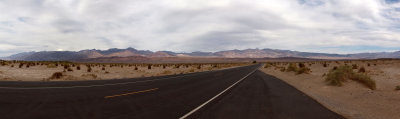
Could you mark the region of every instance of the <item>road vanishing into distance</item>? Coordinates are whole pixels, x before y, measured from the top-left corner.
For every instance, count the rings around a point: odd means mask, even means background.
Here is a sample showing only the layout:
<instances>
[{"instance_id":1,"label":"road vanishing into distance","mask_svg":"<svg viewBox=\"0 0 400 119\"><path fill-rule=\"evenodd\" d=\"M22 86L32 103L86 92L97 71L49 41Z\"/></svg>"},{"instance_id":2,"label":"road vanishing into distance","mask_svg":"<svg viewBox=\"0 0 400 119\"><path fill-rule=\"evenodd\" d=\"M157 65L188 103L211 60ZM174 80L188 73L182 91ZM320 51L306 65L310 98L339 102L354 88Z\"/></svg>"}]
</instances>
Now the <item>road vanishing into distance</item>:
<instances>
[{"instance_id":1,"label":"road vanishing into distance","mask_svg":"<svg viewBox=\"0 0 400 119\"><path fill-rule=\"evenodd\" d=\"M18 82L4 81L0 82L0 119L180 119L190 119L194 118L209 119L342 119L343 117L327 109L317 102L291 86L274 77L257 70L262 64L254 65L221 70L169 76L111 80L81 81L39 82Z\"/></svg>"}]
</instances>

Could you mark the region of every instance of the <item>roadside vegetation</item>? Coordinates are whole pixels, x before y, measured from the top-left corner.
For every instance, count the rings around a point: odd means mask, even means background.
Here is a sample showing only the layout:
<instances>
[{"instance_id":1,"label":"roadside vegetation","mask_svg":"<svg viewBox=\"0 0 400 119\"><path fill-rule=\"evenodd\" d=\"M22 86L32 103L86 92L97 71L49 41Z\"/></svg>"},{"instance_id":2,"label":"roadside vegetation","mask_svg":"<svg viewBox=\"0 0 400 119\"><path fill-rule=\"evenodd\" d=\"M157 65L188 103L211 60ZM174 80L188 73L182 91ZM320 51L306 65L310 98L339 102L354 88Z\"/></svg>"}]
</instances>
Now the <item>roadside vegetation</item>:
<instances>
[{"instance_id":1,"label":"roadside vegetation","mask_svg":"<svg viewBox=\"0 0 400 119\"><path fill-rule=\"evenodd\" d=\"M354 72L353 69L354 69L356 65L352 65L352 67L344 65L340 66L335 69L330 70L325 80L329 83L328 84L336 86L342 86L344 82L345 82L348 80L353 80L363 84L364 85L373 90L377 89L376 88L376 84L375 81L370 78L371 77L366 74L362 72L365 72L365 69L359 73Z\"/></svg>"},{"instance_id":2,"label":"roadside vegetation","mask_svg":"<svg viewBox=\"0 0 400 119\"><path fill-rule=\"evenodd\" d=\"M63 61L18 61L14 60L12 61L8 61L0 60L0 70L6 69L6 71L0 75L0 80L10 79L13 80L29 80L42 81L65 80L76 80L109 79L127 78L144 77L157 76L189 73L222 69L225 68L250 65L254 62L223 63L165 63L161 64L151 63L83 63ZM17 74L19 73L24 73L23 76Z\"/></svg>"}]
</instances>

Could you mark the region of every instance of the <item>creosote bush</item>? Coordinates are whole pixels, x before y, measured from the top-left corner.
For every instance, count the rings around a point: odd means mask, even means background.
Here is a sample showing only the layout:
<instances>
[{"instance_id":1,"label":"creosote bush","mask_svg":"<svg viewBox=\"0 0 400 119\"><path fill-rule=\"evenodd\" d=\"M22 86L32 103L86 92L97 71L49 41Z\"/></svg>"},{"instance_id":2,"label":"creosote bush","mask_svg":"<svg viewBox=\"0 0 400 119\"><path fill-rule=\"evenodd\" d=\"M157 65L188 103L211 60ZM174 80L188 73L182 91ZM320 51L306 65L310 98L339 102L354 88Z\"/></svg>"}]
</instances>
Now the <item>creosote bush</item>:
<instances>
[{"instance_id":1,"label":"creosote bush","mask_svg":"<svg viewBox=\"0 0 400 119\"><path fill-rule=\"evenodd\" d=\"M328 83L328 84L336 86L342 86L343 84L343 82L345 82L350 79L361 83L373 90L377 89L376 88L376 84L375 81L370 78L369 76L364 73L357 73L353 71L352 67L348 66L340 66L335 70L331 70L327 75L326 79L325 79Z\"/></svg>"}]
</instances>

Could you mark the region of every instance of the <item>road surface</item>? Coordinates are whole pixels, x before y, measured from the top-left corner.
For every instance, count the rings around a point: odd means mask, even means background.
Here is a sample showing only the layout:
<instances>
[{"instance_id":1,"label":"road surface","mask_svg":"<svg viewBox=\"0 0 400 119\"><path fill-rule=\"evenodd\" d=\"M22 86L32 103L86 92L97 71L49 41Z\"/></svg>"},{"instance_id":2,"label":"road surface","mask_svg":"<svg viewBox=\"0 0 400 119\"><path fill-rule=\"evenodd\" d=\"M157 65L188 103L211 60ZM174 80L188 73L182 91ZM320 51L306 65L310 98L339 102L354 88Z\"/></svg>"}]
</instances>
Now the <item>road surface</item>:
<instances>
[{"instance_id":1,"label":"road surface","mask_svg":"<svg viewBox=\"0 0 400 119\"><path fill-rule=\"evenodd\" d=\"M343 117L327 109L306 95L278 79L263 73L256 69L261 65L253 65L242 67L223 70L170 76L128 79L87 81L53 82L10 82L6 81L0 82L0 118L3 119L169 119L186 118L223 119L332 119L341 119Z\"/></svg>"}]
</instances>

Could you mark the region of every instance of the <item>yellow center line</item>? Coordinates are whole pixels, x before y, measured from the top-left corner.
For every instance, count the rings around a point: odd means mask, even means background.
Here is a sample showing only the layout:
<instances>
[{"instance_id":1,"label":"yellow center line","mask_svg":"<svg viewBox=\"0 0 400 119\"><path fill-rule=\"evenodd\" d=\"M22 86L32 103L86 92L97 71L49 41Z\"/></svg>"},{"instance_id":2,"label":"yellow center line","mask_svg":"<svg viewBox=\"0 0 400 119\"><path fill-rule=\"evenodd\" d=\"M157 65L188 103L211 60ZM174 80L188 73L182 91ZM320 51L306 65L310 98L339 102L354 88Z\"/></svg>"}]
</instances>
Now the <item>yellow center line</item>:
<instances>
[{"instance_id":1,"label":"yellow center line","mask_svg":"<svg viewBox=\"0 0 400 119\"><path fill-rule=\"evenodd\" d=\"M139 91L127 93L114 95L108 96L103 97L105 98L108 99L106 98L111 98L116 97L129 95L141 93L152 91L158 90L158 88L155 88L151 89Z\"/></svg>"}]
</instances>

